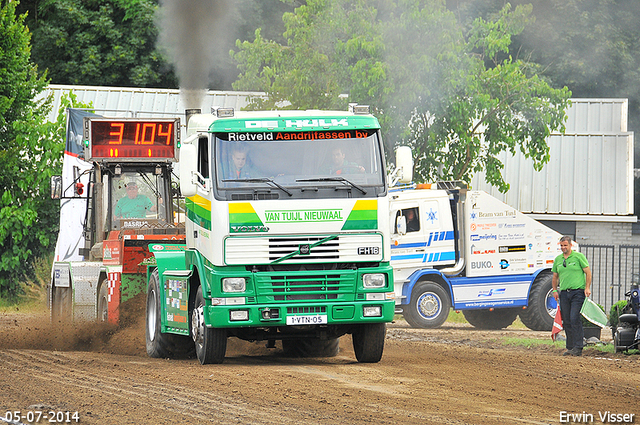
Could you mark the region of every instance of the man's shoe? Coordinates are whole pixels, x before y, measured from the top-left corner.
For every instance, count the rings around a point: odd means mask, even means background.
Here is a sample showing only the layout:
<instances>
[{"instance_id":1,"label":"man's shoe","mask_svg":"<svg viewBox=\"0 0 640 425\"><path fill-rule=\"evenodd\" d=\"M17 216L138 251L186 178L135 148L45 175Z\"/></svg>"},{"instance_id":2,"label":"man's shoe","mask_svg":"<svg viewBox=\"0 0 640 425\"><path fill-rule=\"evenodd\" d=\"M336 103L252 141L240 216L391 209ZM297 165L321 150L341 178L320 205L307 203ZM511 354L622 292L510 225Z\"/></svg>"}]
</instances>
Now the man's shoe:
<instances>
[{"instance_id":1,"label":"man's shoe","mask_svg":"<svg viewBox=\"0 0 640 425\"><path fill-rule=\"evenodd\" d=\"M575 356L582 356L582 349L577 349L573 348L575 349L571 350L570 355Z\"/></svg>"},{"instance_id":2,"label":"man's shoe","mask_svg":"<svg viewBox=\"0 0 640 425\"><path fill-rule=\"evenodd\" d=\"M561 355L564 356L570 356L574 355L573 352L573 350L567 350Z\"/></svg>"}]
</instances>

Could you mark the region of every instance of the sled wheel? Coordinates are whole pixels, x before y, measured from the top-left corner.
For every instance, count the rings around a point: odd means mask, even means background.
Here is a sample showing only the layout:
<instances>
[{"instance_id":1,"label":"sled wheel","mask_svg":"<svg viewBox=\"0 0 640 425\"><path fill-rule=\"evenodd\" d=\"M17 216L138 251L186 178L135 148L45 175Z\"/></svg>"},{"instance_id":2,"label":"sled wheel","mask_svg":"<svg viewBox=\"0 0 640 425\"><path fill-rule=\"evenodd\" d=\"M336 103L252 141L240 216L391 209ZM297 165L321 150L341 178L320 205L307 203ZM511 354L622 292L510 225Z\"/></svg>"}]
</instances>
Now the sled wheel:
<instances>
[{"instance_id":1,"label":"sled wheel","mask_svg":"<svg viewBox=\"0 0 640 425\"><path fill-rule=\"evenodd\" d=\"M72 287L58 287L52 282L51 303L51 318L53 323L64 322L71 321L73 317L72 312Z\"/></svg>"},{"instance_id":2,"label":"sled wheel","mask_svg":"<svg viewBox=\"0 0 640 425\"><path fill-rule=\"evenodd\" d=\"M97 306L97 322L102 323L108 323L108 287L107 280L103 280L99 290Z\"/></svg>"}]
</instances>

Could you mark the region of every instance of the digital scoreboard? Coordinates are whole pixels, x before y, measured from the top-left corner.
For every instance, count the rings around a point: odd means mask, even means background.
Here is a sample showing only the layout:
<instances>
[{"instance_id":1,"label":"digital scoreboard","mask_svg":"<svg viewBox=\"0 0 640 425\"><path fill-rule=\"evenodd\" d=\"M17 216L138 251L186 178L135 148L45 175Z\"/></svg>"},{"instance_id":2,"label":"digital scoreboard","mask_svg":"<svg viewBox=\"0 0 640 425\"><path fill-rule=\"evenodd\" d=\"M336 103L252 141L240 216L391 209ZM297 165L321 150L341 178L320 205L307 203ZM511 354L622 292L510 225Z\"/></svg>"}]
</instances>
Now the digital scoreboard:
<instances>
[{"instance_id":1,"label":"digital scoreboard","mask_svg":"<svg viewBox=\"0 0 640 425\"><path fill-rule=\"evenodd\" d=\"M166 160L172 161L176 159L180 135L180 119L138 119L134 118L112 119L84 117L84 135L85 159L102 162L107 161L119 161Z\"/></svg>"}]
</instances>

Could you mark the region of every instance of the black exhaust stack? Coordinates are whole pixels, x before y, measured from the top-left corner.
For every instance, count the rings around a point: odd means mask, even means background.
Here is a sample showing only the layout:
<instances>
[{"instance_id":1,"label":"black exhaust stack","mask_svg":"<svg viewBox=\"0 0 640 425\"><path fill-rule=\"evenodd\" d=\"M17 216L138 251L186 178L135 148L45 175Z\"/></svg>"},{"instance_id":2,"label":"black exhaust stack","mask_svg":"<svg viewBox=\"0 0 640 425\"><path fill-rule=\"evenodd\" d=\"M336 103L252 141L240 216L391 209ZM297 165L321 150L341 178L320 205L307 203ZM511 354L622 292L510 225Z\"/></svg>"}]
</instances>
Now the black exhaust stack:
<instances>
[{"instance_id":1,"label":"black exhaust stack","mask_svg":"<svg viewBox=\"0 0 640 425\"><path fill-rule=\"evenodd\" d=\"M189 121L192 116L196 114L200 114L201 113L201 109L197 108L192 108L194 109L186 109L185 112L185 117L186 125L188 128Z\"/></svg>"}]
</instances>

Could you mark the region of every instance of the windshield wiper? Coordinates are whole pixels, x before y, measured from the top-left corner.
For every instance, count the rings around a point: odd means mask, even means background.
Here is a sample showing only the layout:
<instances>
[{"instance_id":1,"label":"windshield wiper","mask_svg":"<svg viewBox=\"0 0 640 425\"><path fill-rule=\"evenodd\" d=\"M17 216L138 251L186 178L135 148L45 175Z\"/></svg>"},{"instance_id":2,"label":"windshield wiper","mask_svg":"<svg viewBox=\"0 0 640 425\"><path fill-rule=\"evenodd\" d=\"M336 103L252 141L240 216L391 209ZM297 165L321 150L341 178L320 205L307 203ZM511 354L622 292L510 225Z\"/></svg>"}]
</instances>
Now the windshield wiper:
<instances>
[{"instance_id":1,"label":"windshield wiper","mask_svg":"<svg viewBox=\"0 0 640 425\"><path fill-rule=\"evenodd\" d=\"M270 178L246 178L244 179L223 179L222 182L234 182L257 183L269 183L273 185L284 192L289 196L293 196L292 192L291 192L283 186L276 182Z\"/></svg>"},{"instance_id":2,"label":"windshield wiper","mask_svg":"<svg viewBox=\"0 0 640 425\"><path fill-rule=\"evenodd\" d=\"M337 181L355 188L364 194L368 193L365 189L344 178L345 177L337 176L335 177L310 178L308 179L296 179L296 182L314 182L333 181Z\"/></svg>"}]
</instances>

